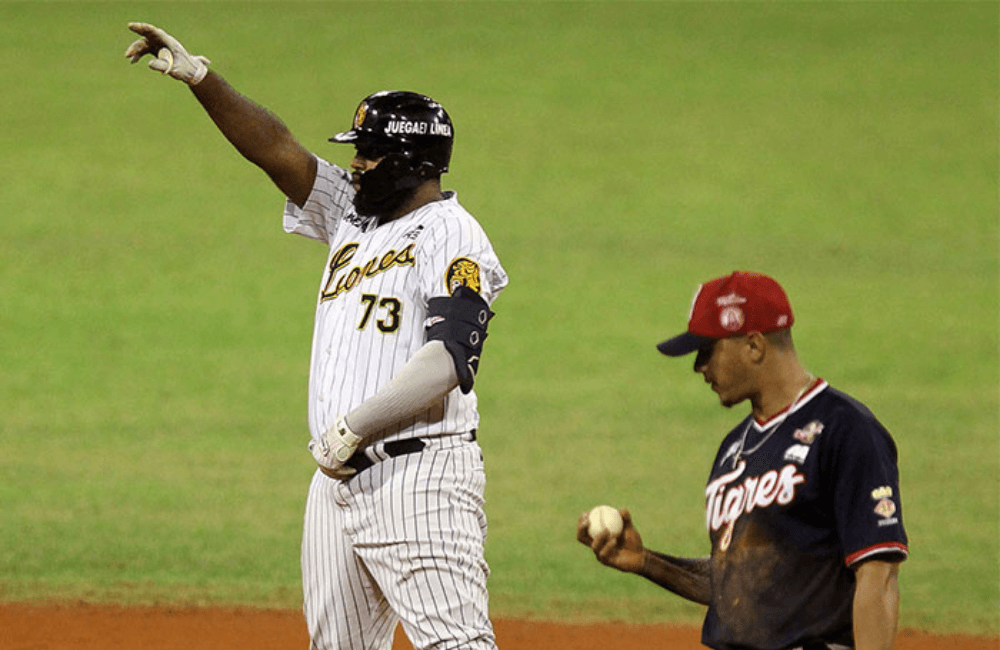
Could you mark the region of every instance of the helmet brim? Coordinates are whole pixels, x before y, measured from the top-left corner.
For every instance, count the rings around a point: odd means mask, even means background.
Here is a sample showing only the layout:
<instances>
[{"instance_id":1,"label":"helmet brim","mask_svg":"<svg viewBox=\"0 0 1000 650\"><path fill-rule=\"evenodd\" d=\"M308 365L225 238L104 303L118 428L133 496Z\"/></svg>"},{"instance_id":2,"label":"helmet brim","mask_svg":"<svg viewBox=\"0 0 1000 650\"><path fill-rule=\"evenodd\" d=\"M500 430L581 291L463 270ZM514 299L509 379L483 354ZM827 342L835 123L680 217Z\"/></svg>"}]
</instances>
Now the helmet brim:
<instances>
[{"instance_id":1,"label":"helmet brim","mask_svg":"<svg viewBox=\"0 0 1000 650\"><path fill-rule=\"evenodd\" d=\"M350 131L339 133L328 139L330 142L345 143L353 143L357 141L359 135L357 131L352 129Z\"/></svg>"}]
</instances>

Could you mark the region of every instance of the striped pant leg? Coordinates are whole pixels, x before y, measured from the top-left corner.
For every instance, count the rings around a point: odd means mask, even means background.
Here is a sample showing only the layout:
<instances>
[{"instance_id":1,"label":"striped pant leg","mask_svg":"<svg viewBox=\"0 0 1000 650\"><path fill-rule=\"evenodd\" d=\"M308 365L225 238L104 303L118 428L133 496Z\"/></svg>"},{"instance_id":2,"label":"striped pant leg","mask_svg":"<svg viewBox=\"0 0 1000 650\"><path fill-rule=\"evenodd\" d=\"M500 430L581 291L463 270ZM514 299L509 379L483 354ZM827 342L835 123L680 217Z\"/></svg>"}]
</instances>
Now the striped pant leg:
<instances>
[{"instance_id":1,"label":"striped pant leg","mask_svg":"<svg viewBox=\"0 0 1000 650\"><path fill-rule=\"evenodd\" d=\"M488 614L487 579L490 572L483 556L487 526L483 506L485 479L480 448L474 442L439 449L433 445L418 454L403 456L380 463L350 483L358 488L359 510L368 511L370 527L359 531L357 550L401 621L408 638L417 650L496 650L495 636Z\"/></svg>"},{"instance_id":2,"label":"striped pant leg","mask_svg":"<svg viewBox=\"0 0 1000 650\"><path fill-rule=\"evenodd\" d=\"M311 642L310 650L390 650L398 617L393 613L376 582L356 554L345 514L344 486L317 471L311 483L305 511L301 556L304 603L303 609Z\"/></svg>"}]
</instances>

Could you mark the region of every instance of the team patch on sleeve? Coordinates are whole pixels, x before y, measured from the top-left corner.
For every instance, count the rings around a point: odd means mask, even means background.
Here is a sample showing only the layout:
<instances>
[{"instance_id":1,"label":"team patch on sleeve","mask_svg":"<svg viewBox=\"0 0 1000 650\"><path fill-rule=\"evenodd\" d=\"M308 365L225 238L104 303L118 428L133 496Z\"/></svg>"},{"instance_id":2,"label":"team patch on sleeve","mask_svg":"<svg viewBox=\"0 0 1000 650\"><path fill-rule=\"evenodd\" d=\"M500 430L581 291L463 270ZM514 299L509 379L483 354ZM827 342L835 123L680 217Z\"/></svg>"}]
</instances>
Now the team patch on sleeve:
<instances>
[{"instance_id":1,"label":"team patch on sleeve","mask_svg":"<svg viewBox=\"0 0 1000 650\"><path fill-rule=\"evenodd\" d=\"M459 257L452 261L448 268L445 279L446 285L449 295L453 295L458 288L464 286L472 290L477 294L481 294L480 265L476 262L464 257Z\"/></svg>"},{"instance_id":2,"label":"team patch on sleeve","mask_svg":"<svg viewBox=\"0 0 1000 650\"><path fill-rule=\"evenodd\" d=\"M895 525L899 523L898 518L894 516L897 511L897 507L892 498L893 494L893 489L889 486L884 486L872 491L871 496L872 500L877 502L872 511L881 518L878 522L879 527Z\"/></svg>"}]
</instances>

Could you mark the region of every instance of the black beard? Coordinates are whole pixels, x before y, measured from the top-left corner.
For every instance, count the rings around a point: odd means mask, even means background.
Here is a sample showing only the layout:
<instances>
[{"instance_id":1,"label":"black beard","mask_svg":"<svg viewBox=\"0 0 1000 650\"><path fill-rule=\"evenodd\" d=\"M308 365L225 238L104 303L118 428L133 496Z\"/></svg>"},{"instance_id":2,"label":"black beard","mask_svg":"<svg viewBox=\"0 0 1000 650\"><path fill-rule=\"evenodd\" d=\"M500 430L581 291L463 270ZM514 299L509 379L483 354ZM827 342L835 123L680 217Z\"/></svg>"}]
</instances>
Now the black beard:
<instances>
[{"instance_id":1,"label":"black beard","mask_svg":"<svg viewBox=\"0 0 1000 650\"><path fill-rule=\"evenodd\" d=\"M359 216L373 216L383 218L391 216L404 205L407 200L411 198L421 179L412 174L400 175L398 165L388 164L384 161L375 168L361 174L358 180L359 188L353 199L354 206Z\"/></svg>"}]
</instances>

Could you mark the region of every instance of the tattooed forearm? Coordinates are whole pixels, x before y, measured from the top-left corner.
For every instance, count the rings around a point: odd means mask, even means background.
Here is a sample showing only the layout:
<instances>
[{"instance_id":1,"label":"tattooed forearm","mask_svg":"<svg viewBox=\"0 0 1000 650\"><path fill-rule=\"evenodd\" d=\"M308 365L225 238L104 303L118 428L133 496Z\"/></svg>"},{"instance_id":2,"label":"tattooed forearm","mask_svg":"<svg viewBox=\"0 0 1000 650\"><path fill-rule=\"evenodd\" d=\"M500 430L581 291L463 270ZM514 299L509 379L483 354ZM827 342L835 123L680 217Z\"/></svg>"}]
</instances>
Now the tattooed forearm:
<instances>
[{"instance_id":1,"label":"tattooed forearm","mask_svg":"<svg viewBox=\"0 0 1000 650\"><path fill-rule=\"evenodd\" d=\"M662 587L684 598L707 606L711 599L711 565L709 557L697 558L679 558L646 549L645 564L640 575Z\"/></svg>"}]
</instances>

